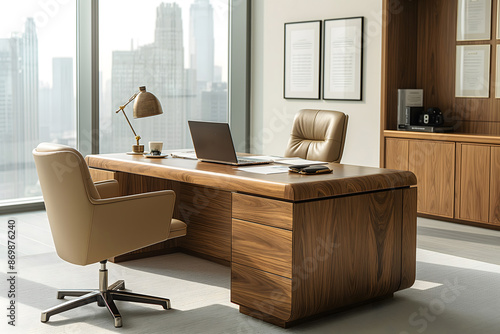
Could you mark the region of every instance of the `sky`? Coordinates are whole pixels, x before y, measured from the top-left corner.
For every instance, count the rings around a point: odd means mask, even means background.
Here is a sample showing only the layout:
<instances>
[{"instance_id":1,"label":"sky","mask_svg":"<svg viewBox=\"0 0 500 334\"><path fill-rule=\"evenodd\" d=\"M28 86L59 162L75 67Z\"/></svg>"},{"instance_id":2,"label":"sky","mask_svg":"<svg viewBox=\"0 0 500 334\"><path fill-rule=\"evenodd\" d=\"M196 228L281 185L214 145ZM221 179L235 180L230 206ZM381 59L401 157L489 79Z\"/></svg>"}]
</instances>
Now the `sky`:
<instances>
[{"instance_id":1,"label":"sky","mask_svg":"<svg viewBox=\"0 0 500 334\"><path fill-rule=\"evenodd\" d=\"M39 76L41 81L50 85L52 80L52 57L71 57L76 58L76 0L23 0L10 2L8 10L0 10L0 38L10 38L13 32L23 32L25 22L27 17L33 17L37 27L39 50ZM174 2L172 1L150 0L99 0L100 38L100 66L103 71L103 80L109 79L111 69L111 50L130 50L132 40L135 47L153 42L156 13L156 7L162 2ZM215 41L215 64L227 68L227 39L228 9L227 0L210 0L214 13L214 36L225 36L226 40L220 39ZM188 59L189 55L188 47L189 35L189 7L195 0L177 0L178 5L182 8L185 52L185 66L189 65ZM226 69L222 76L227 76Z\"/></svg>"}]
</instances>

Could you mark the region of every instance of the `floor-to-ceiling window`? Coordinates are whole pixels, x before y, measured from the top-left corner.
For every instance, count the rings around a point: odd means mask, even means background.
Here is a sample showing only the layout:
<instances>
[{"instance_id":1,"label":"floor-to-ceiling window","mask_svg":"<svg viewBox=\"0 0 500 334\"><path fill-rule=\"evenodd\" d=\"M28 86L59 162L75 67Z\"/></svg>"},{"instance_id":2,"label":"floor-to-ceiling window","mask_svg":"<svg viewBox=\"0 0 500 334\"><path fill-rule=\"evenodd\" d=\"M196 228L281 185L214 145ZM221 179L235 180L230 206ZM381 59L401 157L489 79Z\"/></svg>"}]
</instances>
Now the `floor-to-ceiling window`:
<instances>
[{"instance_id":1,"label":"floor-to-ceiling window","mask_svg":"<svg viewBox=\"0 0 500 334\"><path fill-rule=\"evenodd\" d=\"M99 89L100 153L129 151L135 142L133 133L122 115L114 112L122 105L137 91L139 86L144 86L160 100L164 114L152 117L132 120L132 103L125 110L138 134L142 137L141 143L147 147L147 141L164 141L164 149L173 149L191 147L191 141L186 120L228 121L228 0L177 0L165 2L158 0L139 1L129 0L101 0L99 4Z\"/></svg>"},{"instance_id":2,"label":"floor-to-ceiling window","mask_svg":"<svg viewBox=\"0 0 500 334\"><path fill-rule=\"evenodd\" d=\"M42 141L67 144L74 146L76 142L75 110L75 79L76 21L75 8L76 0L24 0L22 1L9 1L0 12L0 204L40 198L41 193L31 151Z\"/></svg>"}]
</instances>

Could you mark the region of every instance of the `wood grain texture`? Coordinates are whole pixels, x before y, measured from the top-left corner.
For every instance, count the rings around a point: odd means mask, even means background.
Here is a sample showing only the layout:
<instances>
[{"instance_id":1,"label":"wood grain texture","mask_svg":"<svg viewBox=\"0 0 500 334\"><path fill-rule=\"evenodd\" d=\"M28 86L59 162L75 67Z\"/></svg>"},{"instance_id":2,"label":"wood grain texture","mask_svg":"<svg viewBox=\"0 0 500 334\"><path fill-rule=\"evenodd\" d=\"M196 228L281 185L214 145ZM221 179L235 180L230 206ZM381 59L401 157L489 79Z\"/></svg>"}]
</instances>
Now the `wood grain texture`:
<instances>
[{"instance_id":1,"label":"wood grain texture","mask_svg":"<svg viewBox=\"0 0 500 334\"><path fill-rule=\"evenodd\" d=\"M291 230L293 225L293 203L242 194L234 193L232 195L232 217L235 218L263 224L280 228Z\"/></svg>"},{"instance_id":2,"label":"wood grain texture","mask_svg":"<svg viewBox=\"0 0 500 334\"><path fill-rule=\"evenodd\" d=\"M292 283L290 279L279 276L235 263L232 263L231 272L231 301L233 302L281 319L289 319L291 311Z\"/></svg>"},{"instance_id":3,"label":"wood grain texture","mask_svg":"<svg viewBox=\"0 0 500 334\"><path fill-rule=\"evenodd\" d=\"M386 151L385 158L385 168L395 169L400 170L409 170L408 161L408 152L409 140L405 139L391 138L386 138L386 142L385 147Z\"/></svg>"},{"instance_id":4,"label":"wood grain texture","mask_svg":"<svg viewBox=\"0 0 500 334\"><path fill-rule=\"evenodd\" d=\"M95 182L109 180L115 179L115 172L111 171L89 168L89 170L91 177L94 183Z\"/></svg>"},{"instance_id":5,"label":"wood grain texture","mask_svg":"<svg viewBox=\"0 0 500 334\"><path fill-rule=\"evenodd\" d=\"M292 278L292 232L287 230L272 227L255 223L248 222L236 219L232 220L232 262L237 263L289 278Z\"/></svg>"},{"instance_id":6,"label":"wood grain texture","mask_svg":"<svg viewBox=\"0 0 500 334\"><path fill-rule=\"evenodd\" d=\"M424 92L424 106L429 107L439 107L443 112L448 120L451 118L454 110L455 94L455 61L457 9L457 1L441 0L418 0L418 11L414 13L418 19L416 26L418 31L416 40L417 48L417 66L412 70L416 70L417 79L415 88L422 88Z\"/></svg>"},{"instance_id":7,"label":"wood grain texture","mask_svg":"<svg viewBox=\"0 0 500 334\"><path fill-rule=\"evenodd\" d=\"M385 138L419 139L437 141L458 142L486 144L500 145L500 136L489 136L473 134L445 133L427 133L421 132L403 131L399 131L385 130L383 134Z\"/></svg>"},{"instance_id":8,"label":"wood grain texture","mask_svg":"<svg viewBox=\"0 0 500 334\"><path fill-rule=\"evenodd\" d=\"M460 199L460 214L459 219L470 220L482 222L488 222L489 214L490 157L490 146L481 145L461 144L462 151L461 154L461 176Z\"/></svg>"},{"instance_id":9,"label":"wood grain texture","mask_svg":"<svg viewBox=\"0 0 500 334\"><path fill-rule=\"evenodd\" d=\"M294 247L292 284L294 288L292 298L292 315L289 321L328 311L377 297L388 295L399 289L401 280L401 252L402 190L394 190L353 196L295 204L293 240Z\"/></svg>"},{"instance_id":10,"label":"wood grain texture","mask_svg":"<svg viewBox=\"0 0 500 334\"><path fill-rule=\"evenodd\" d=\"M416 214L417 210L417 190L416 186L411 188L402 189L402 197L403 201L402 206L402 212L403 218L402 223L401 266L401 283L399 287L399 290L411 287L414 284L416 276L416 260L417 238L417 218Z\"/></svg>"},{"instance_id":11,"label":"wood grain texture","mask_svg":"<svg viewBox=\"0 0 500 334\"><path fill-rule=\"evenodd\" d=\"M123 154L106 154L102 155L91 155L86 157L87 164L94 168L111 170L166 179L234 192L238 192L297 201L365 192L381 189L405 187L417 184L413 173L367 167L345 165L332 163L328 166L333 169L333 173L310 176L293 173L262 175L241 171L234 167L225 165L173 158L152 160L139 156L134 156Z\"/></svg>"},{"instance_id":12,"label":"wood grain texture","mask_svg":"<svg viewBox=\"0 0 500 334\"><path fill-rule=\"evenodd\" d=\"M185 183L178 183L178 202L177 207L179 211L179 219L183 220L187 225L188 234L179 241L179 245L183 248L224 260L231 261L231 193L223 190L203 187L192 185Z\"/></svg>"},{"instance_id":13,"label":"wood grain texture","mask_svg":"<svg viewBox=\"0 0 500 334\"><path fill-rule=\"evenodd\" d=\"M417 176L419 193L417 202L418 212L453 218L454 208L455 156L455 143L449 142L442 142L415 140L411 140L409 144L409 169Z\"/></svg>"},{"instance_id":14,"label":"wood grain texture","mask_svg":"<svg viewBox=\"0 0 500 334\"><path fill-rule=\"evenodd\" d=\"M381 105L385 129L396 129L397 125L397 89L419 88L416 81L417 51L417 28L419 24L416 13L417 11L418 2L410 0L384 0L383 2L382 47L382 68L386 70L382 70Z\"/></svg>"},{"instance_id":15,"label":"wood grain texture","mask_svg":"<svg viewBox=\"0 0 500 334\"><path fill-rule=\"evenodd\" d=\"M500 225L500 146L492 146L491 149L491 166L490 173L491 177L490 184L490 199L489 218L489 222L495 224Z\"/></svg>"},{"instance_id":16,"label":"wood grain texture","mask_svg":"<svg viewBox=\"0 0 500 334\"><path fill-rule=\"evenodd\" d=\"M497 2L493 0L491 13L492 29L491 39L484 41L456 41L457 13L457 1L441 0L383 0L383 7L382 66L381 115L383 130L396 130L397 114L397 96L396 92L398 88L422 88L424 92L424 107L439 107L444 113L447 125L453 125L456 132L496 136L500 136L500 113L497 112L500 107L500 100L495 98L496 46ZM489 98L459 98L455 96L456 45L477 45L491 45Z\"/></svg>"}]
</instances>

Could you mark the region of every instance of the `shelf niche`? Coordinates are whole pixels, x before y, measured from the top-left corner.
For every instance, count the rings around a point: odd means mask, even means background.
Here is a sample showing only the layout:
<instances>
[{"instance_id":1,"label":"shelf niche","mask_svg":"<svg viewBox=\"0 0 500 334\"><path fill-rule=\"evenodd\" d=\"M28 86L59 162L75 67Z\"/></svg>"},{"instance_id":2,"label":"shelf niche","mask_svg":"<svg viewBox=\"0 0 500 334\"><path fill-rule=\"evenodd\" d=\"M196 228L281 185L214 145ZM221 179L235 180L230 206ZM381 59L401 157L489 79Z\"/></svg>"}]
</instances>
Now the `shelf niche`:
<instances>
[{"instance_id":1,"label":"shelf niche","mask_svg":"<svg viewBox=\"0 0 500 334\"><path fill-rule=\"evenodd\" d=\"M397 89L421 88L424 92L424 108L439 107L445 116L446 124L454 126L457 133L500 136L500 99L495 99L496 46L498 42L496 38L497 20L497 0L492 0L492 10L491 39L478 41L456 41L457 13L457 0L383 0L382 72L382 94L381 98L382 120L382 130L397 130ZM489 98L455 98L456 45L491 45L490 66L490 81Z\"/></svg>"}]
</instances>

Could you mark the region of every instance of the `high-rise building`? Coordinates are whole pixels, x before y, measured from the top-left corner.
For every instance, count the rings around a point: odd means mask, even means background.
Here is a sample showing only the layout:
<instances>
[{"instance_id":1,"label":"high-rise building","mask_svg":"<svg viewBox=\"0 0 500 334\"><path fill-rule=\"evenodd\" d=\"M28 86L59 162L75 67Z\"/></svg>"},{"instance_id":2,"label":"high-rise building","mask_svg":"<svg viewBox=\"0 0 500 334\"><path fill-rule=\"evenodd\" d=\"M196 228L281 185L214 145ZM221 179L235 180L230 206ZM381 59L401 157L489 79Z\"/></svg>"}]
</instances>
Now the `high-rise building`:
<instances>
[{"instance_id":1,"label":"high-rise building","mask_svg":"<svg viewBox=\"0 0 500 334\"><path fill-rule=\"evenodd\" d=\"M38 42L35 24L33 18L28 18L25 24L25 31L21 34L14 34L10 39L0 39L0 117L2 121L0 125L0 152L2 159L0 165L0 182L2 186L0 193L0 199L24 197L39 194L36 187L37 179L31 152L38 143L39 139L38 96L39 91L38 68Z\"/></svg>"},{"instance_id":2,"label":"high-rise building","mask_svg":"<svg viewBox=\"0 0 500 334\"><path fill-rule=\"evenodd\" d=\"M75 120L76 111L75 110L73 76L73 58L53 58L53 65L52 70L53 76L52 99L50 117L51 123L51 133L54 138L58 138L60 143L65 144L74 137L76 137L74 131L76 127Z\"/></svg>"},{"instance_id":3,"label":"high-rise building","mask_svg":"<svg viewBox=\"0 0 500 334\"><path fill-rule=\"evenodd\" d=\"M196 70L196 78L202 88L206 83L210 83L214 81L214 44L213 21L213 9L208 0L197 0L190 6L190 37L189 41L190 63L190 68Z\"/></svg>"},{"instance_id":4,"label":"high-rise building","mask_svg":"<svg viewBox=\"0 0 500 334\"><path fill-rule=\"evenodd\" d=\"M155 94L162 104L164 114L153 118L131 120L136 132L143 137L142 143L152 140L164 141L164 149L175 148L181 148L185 146L185 128L178 125L186 123L185 104L185 98L187 91L185 86L184 53L181 9L176 3L162 3L157 9L154 42L129 51L114 51L112 59L112 104L113 110L117 110L141 86L146 86L147 90ZM134 137L126 121L114 119L110 147L103 146L103 151L129 150L134 142ZM126 109L127 114L131 119L132 110L131 106ZM111 115L115 118L124 116Z\"/></svg>"}]
</instances>

